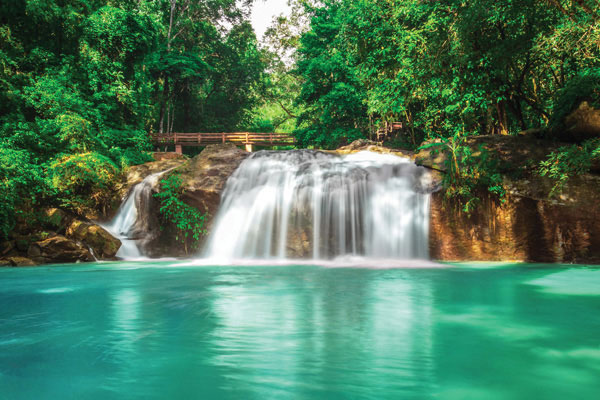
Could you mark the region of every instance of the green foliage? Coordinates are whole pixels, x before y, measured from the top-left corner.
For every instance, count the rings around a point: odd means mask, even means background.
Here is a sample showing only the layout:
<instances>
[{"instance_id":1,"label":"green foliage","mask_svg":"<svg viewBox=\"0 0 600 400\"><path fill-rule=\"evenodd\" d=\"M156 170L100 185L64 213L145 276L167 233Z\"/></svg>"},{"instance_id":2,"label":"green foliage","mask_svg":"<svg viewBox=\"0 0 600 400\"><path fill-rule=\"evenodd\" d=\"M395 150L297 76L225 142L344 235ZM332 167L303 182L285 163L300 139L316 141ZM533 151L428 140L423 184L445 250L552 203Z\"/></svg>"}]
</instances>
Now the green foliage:
<instances>
[{"instance_id":1,"label":"green foliage","mask_svg":"<svg viewBox=\"0 0 600 400\"><path fill-rule=\"evenodd\" d=\"M354 67L353 60L348 57L349 53L344 51L344 42L340 33L346 16L340 2L328 1L321 7L309 7L311 16L310 30L301 36L298 53L297 72L304 80L297 101L302 104L303 110L298 119L298 128L295 133L299 146L306 147L312 145L327 148L334 148L366 136L368 120L365 105L365 92L357 78L357 71Z\"/></svg>"},{"instance_id":2,"label":"green foliage","mask_svg":"<svg viewBox=\"0 0 600 400\"><path fill-rule=\"evenodd\" d=\"M551 127L558 129L564 129L564 118L573 111L582 101L586 101L593 107L600 108L600 69L596 69L576 76L568 81L564 88L558 91L555 100L552 116L550 123Z\"/></svg>"},{"instance_id":3,"label":"green foliage","mask_svg":"<svg viewBox=\"0 0 600 400\"><path fill-rule=\"evenodd\" d=\"M6 234L14 224L15 217L35 202L45 205L59 205L81 212L104 206L121 168L153 160L148 132L180 130L197 131L217 129L223 131L235 128L255 105L257 97L254 87L263 78L264 62L253 32L247 20L249 2L232 0L169 1L91 0L10 0L0 2L0 148L3 166L14 160L15 168L1 173L2 187L0 234ZM25 191L27 181L36 188ZM28 177L35 174L36 184Z\"/></svg>"},{"instance_id":4,"label":"green foliage","mask_svg":"<svg viewBox=\"0 0 600 400\"><path fill-rule=\"evenodd\" d=\"M553 108L558 119L571 108L576 97L586 97L596 84L595 72L600 65L600 14L592 1L538 1L479 0L467 2L455 0L427 1L328 0L319 2L303 1L305 12L310 18L310 28L299 39L297 70L304 80L298 104L307 108L299 122L300 141L304 144L323 145L326 133L340 126L356 128L366 134L373 132L385 122L401 121L414 146L420 133L427 139L453 136L460 131L468 135L497 133L506 134L547 125ZM556 104L555 93L564 88ZM348 86L336 90L339 82Z\"/></svg>"},{"instance_id":5,"label":"green foliage","mask_svg":"<svg viewBox=\"0 0 600 400\"><path fill-rule=\"evenodd\" d=\"M450 138L441 138L437 141L421 146L420 149L432 149L432 151L442 151L446 153L445 165L446 169L443 180L446 189L445 196L449 198L454 198L461 202L464 212L471 213L481 201L479 196L483 192L489 192L503 202L506 193L503 184L503 180L498 161L482 144L475 151L468 143L466 136L456 134Z\"/></svg>"},{"instance_id":6,"label":"green foliage","mask_svg":"<svg viewBox=\"0 0 600 400\"><path fill-rule=\"evenodd\" d=\"M579 145L564 146L548 155L547 160L541 162L538 171L539 175L549 177L555 182L550 192L550 196L556 196L561 192L568 181L571 177L589 172L592 162L600 160L600 138L596 138L587 141Z\"/></svg>"},{"instance_id":7,"label":"green foliage","mask_svg":"<svg viewBox=\"0 0 600 400\"><path fill-rule=\"evenodd\" d=\"M202 214L196 209L188 205L181 200L181 196L184 192L182 185L182 178L177 174L172 174L165 179L161 180L161 190L154 195L160 202L160 212L164 221L169 225L175 228L176 232L176 240L184 244L186 254L192 249L197 248L201 236L206 233L204 226L206 214Z\"/></svg>"},{"instance_id":8,"label":"green foliage","mask_svg":"<svg viewBox=\"0 0 600 400\"><path fill-rule=\"evenodd\" d=\"M64 206L73 208L86 207L100 208L109 200L119 171L115 164L108 158L95 152L64 156L53 161L49 167L49 171L51 182L51 187L57 191L57 197L62 200Z\"/></svg>"},{"instance_id":9,"label":"green foliage","mask_svg":"<svg viewBox=\"0 0 600 400\"><path fill-rule=\"evenodd\" d=\"M41 171L36 165L31 164L31 161L26 151L8 149L0 147L0 238L5 238L14 226L17 212L25 206L30 205L34 203L39 191L43 190L44 184Z\"/></svg>"}]
</instances>

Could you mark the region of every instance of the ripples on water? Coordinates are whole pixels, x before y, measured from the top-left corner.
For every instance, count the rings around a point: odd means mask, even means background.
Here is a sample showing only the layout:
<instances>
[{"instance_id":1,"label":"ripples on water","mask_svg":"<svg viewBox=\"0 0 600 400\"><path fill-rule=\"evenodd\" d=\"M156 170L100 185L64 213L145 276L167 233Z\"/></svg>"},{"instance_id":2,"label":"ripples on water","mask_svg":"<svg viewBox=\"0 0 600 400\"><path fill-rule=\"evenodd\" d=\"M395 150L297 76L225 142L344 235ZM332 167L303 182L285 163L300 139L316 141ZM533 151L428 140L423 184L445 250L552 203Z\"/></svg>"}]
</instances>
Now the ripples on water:
<instances>
[{"instance_id":1,"label":"ripples on water","mask_svg":"<svg viewBox=\"0 0 600 400\"><path fill-rule=\"evenodd\" d=\"M596 399L600 393L600 270L580 267L565 269L537 266L437 268L407 269L326 268L310 266L188 266L173 262L148 264L106 263L98 266L0 270L0 399L470 399Z\"/></svg>"}]
</instances>

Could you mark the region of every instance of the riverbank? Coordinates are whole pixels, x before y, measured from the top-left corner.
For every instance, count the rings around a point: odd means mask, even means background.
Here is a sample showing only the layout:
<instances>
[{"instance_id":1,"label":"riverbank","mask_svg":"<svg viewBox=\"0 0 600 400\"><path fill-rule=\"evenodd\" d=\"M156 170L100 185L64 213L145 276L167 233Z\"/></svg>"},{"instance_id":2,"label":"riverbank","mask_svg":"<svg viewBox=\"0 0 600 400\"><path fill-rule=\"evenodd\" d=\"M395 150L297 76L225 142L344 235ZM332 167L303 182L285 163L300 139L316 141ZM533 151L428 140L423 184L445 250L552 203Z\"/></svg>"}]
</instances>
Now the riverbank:
<instances>
[{"instance_id":1,"label":"riverbank","mask_svg":"<svg viewBox=\"0 0 600 400\"><path fill-rule=\"evenodd\" d=\"M549 196L554 182L538 173L535 167L560 145L530 136L495 136L472 137L468 145L476 152L485 151L499 166L505 193L501 198L482 191L480 205L467 214L457 198L447 198L441 184L447 167L448 153L437 149L426 149L416 153L380 147L377 143L359 140L332 153L347 154L365 151L394 155L412 160L430 170L434 186L440 188L432 194L429 236L429 253L433 260L508 260L532 262L600 263L600 208L596 200L600 195L600 177L593 172L571 178L558 196ZM9 240L0 244L0 265L19 266L61 262L81 262L113 259L122 244L100 225L85 217L54 208L44 210L46 218L40 226L13 232ZM103 224L114 216L121 201L134 186L150 175L170 169L164 178L176 173L182 180L182 201L205 215L205 227L210 232L227 179L249 154L233 145L212 145L191 159L159 153L156 161L129 168L115 186L113 206L95 213ZM154 257L189 257L187 250L171 231L160 225L158 200L150 196L148 225L154 232L146 246L149 250L147 255ZM159 181L152 189L153 194L161 190ZM203 247L203 237L197 247Z\"/></svg>"}]
</instances>

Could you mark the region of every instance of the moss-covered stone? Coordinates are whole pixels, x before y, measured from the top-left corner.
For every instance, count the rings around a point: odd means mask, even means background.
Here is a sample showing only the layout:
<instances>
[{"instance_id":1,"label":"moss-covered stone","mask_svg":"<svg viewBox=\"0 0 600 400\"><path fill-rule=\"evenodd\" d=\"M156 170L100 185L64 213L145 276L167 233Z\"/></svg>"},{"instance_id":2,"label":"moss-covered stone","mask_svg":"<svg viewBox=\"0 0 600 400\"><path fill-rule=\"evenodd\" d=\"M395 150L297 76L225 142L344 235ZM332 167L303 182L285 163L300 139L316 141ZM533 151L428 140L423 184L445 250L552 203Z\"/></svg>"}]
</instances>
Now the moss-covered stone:
<instances>
[{"instance_id":1,"label":"moss-covered stone","mask_svg":"<svg viewBox=\"0 0 600 400\"><path fill-rule=\"evenodd\" d=\"M82 245L61 235L57 235L48 239L36 242L30 245L27 254L29 258L39 263L65 263L83 261L93 261L94 259L89 250Z\"/></svg>"},{"instance_id":2,"label":"moss-covered stone","mask_svg":"<svg viewBox=\"0 0 600 400\"><path fill-rule=\"evenodd\" d=\"M66 230L66 236L87 245L98 259L113 259L115 256L121 245L121 241L110 234L110 233L100 226L92 223L74 220Z\"/></svg>"}]
</instances>

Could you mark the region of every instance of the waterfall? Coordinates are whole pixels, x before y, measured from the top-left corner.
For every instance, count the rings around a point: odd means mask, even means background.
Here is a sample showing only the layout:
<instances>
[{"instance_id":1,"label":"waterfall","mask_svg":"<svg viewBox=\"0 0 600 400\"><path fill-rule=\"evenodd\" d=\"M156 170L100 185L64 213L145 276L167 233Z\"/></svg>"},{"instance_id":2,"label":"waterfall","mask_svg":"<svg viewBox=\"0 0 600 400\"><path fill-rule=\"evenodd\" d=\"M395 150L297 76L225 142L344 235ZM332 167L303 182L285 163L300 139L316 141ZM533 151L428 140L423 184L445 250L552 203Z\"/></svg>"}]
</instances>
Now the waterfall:
<instances>
[{"instance_id":1,"label":"waterfall","mask_svg":"<svg viewBox=\"0 0 600 400\"><path fill-rule=\"evenodd\" d=\"M165 173L173 168L167 170L149 175L139 183L133 186L125 200L121 205L115 217L110 223L102 226L113 235L121 240L122 244L116 256L125 259L132 259L141 258L144 254L144 245L154 238L155 231L151 225L151 217L150 208L153 190L158 182L159 178Z\"/></svg>"},{"instance_id":2,"label":"waterfall","mask_svg":"<svg viewBox=\"0 0 600 400\"><path fill-rule=\"evenodd\" d=\"M431 177L425 168L416 166L412 161L389 154L362 152L344 156L311 150L293 150L282 152L263 151L254 153L244 161L228 180L210 237L207 242L204 255L209 258L228 259L256 258L261 259L307 258L320 259L333 259L345 256L360 256L377 258L428 259L428 226Z\"/></svg>"}]
</instances>

